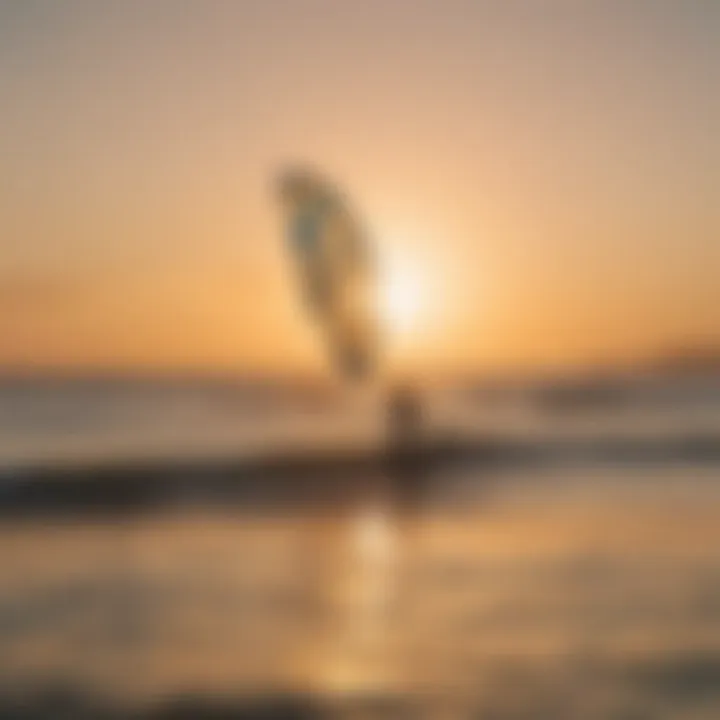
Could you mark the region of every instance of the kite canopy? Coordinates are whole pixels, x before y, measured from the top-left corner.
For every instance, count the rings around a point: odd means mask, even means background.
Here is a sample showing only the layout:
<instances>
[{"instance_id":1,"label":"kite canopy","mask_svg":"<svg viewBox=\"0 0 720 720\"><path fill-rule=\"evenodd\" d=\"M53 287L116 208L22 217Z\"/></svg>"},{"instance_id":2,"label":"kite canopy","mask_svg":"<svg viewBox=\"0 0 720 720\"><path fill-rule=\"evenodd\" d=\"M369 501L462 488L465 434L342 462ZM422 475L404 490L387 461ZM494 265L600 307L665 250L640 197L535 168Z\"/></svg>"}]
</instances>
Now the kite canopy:
<instances>
[{"instance_id":1,"label":"kite canopy","mask_svg":"<svg viewBox=\"0 0 720 720\"><path fill-rule=\"evenodd\" d=\"M375 268L368 240L337 188L313 171L295 168L282 174L279 181L279 193L285 218L287 238L298 268L305 301L309 310L321 327L335 366L343 376L356 379L366 377L374 371L377 360L378 322L376 305L377 285Z\"/></svg>"}]
</instances>

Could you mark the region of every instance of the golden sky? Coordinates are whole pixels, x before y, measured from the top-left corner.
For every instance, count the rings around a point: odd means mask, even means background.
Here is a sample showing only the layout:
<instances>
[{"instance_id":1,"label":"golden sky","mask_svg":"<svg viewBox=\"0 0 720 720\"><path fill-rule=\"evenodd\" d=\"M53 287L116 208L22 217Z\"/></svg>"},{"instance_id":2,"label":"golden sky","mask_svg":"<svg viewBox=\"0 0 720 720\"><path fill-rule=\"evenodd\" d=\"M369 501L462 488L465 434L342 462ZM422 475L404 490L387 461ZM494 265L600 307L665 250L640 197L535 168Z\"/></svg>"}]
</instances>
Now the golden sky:
<instances>
[{"instance_id":1,"label":"golden sky","mask_svg":"<svg viewBox=\"0 0 720 720\"><path fill-rule=\"evenodd\" d=\"M720 339L720 4L710 0L534 0L243 0L56 2L0 0L0 366L157 367L289 371L324 368L321 348L300 309L271 188L274 175L288 162L311 162L345 187L383 254L414 278L422 300L411 329L394 350L393 361L423 368L471 368L623 360L686 342Z\"/></svg>"}]
</instances>

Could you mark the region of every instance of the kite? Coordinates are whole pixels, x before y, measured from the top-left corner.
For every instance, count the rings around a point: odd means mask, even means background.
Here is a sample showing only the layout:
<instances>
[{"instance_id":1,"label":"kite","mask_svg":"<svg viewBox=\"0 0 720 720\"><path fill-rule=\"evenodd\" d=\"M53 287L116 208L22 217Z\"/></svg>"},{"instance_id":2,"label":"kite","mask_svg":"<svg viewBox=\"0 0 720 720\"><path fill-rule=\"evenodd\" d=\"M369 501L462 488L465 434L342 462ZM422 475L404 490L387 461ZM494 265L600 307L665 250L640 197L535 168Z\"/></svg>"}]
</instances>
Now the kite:
<instances>
[{"instance_id":1,"label":"kite","mask_svg":"<svg viewBox=\"0 0 720 720\"><path fill-rule=\"evenodd\" d=\"M293 169L282 174L279 183L279 192L290 250L294 257L306 306L322 329L333 363L342 376L351 379L364 379L372 374L377 364L378 341L377 284L375 261L369 241L363 229L354 216L341 192L332 184L313 171L304 169Z\"/></svg>"}]
</instances>

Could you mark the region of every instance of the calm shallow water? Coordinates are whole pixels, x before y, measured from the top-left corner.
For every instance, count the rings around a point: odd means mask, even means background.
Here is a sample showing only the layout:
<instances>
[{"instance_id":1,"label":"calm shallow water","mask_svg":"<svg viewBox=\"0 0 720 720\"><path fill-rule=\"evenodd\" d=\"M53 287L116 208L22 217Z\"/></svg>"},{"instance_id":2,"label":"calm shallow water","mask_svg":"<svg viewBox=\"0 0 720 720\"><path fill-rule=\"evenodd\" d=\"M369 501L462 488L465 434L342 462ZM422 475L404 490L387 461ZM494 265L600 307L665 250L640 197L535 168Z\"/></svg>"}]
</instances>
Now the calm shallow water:
<instances>
[{"instance_id":1,"label":"calm shallow water","mask_svg":"<svg viewBox=\"0 0 720 720\"><path fill-rule=\"evenodd\" d=\"M249 510L184 505L126 519L5 519L0 527L0 676L8 689L64 684L115 705L140 705L182 695L218 698L226 695L296 693L325 697L382 697L395 708L387 717L400 717L398 707L407 707L411 717L592 718L717 718L720 714L720 488L718 467L581 467L495 472L468 467L426 477L401 498L386 477L369 477L325 498L318 486L302 505L277 504Z\"/></svg>"},{"instance_id":2,"label":"calm shallow water","mask_svg":"<svg viewBox=\"0 0 720 720\"><path fill-rule=\"evenodd\" d=\"M496 470L472 466L439 469L404 484L384 475L313 480L288 477L264 493L254 486L225 506L220 496L169 499L159 508L123 515L4 513L0 519L0 717L60 717L118 717L98 712L94 704L135 717L146 707L168 708L188 697L211 703L261 697L320 698L338 712L363 706L370 717L531 719L596 718L623 720L720 717L720 465L698 456L670 466L555 462L554 466ZM332 402L249 387L61 384L6 386L0 390L0 490L23 480L22 465L78 459L241 455L287 448L375 444L382 440L382 414L375 401ZM612 437L670 438L717 433L720 423L720 383L715 379L705 383L652 385L643 398L623 406L553 414L533 405L529 389L476 401L466 394L435 395L426 402L431 427L533 439ZM191 710L157 717L205 717ZM202 485L202 472L194 469L192 483ZM315 717L289 713L262 717Z\"/></svg>"}]
</instances>

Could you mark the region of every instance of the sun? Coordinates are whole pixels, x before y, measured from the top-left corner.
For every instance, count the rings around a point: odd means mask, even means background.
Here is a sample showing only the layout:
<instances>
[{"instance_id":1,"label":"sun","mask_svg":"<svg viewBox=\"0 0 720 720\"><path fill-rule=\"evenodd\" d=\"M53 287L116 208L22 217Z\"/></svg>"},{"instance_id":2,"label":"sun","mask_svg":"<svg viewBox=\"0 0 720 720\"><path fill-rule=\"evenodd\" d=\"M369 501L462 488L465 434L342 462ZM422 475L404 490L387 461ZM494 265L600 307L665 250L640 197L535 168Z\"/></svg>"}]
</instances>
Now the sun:
<instances>
[{"instance_id":1,"label":"sun","mask_svg":"<svg viewBox=\"0 0 720 720\"><path fill-rule=\"evenodd\" d=\"M380 313L383 325L393 341L403 340L417 332L422 320L422 316L425 309L426 299L425 290L421 274L418 267L404 259L393 257L386 260L383 266L380 289Z\"/></svg>"}]
</instances>

